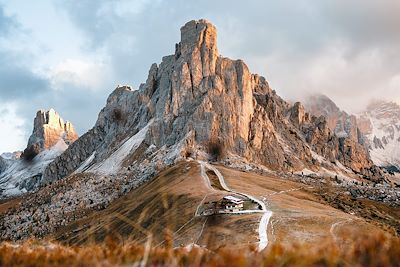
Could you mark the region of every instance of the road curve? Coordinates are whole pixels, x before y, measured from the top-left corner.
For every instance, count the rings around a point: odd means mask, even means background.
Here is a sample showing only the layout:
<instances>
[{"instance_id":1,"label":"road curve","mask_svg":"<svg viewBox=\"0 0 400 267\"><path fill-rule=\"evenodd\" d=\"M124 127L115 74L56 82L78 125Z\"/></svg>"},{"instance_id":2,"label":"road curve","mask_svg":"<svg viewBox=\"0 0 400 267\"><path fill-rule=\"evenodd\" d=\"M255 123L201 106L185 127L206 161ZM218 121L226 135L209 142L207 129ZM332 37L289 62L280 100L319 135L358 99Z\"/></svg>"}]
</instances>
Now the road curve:
<instances>
[{"instance_id":1,"label":"road curve","mask_svg":"<svg viewBox=\"0 0 400 267\"><path fill-rule=\"evenodd\" d=\"M218 169L208 163L202 161L198 161L201 167L201 175L203 179L208 180L207 184L211 184L209 179L206 173L206 168L213 171L217 176L219 180L220 184L225 191L233 193L244 196L253 201L259 204L261 211L257 211L239 212L242 213L252 213L263 212L263 215L260 221L258 230L259 236L259 245L258 250L260 251L264 249L268 246L268 231L267 227L269 223L271 217L273 213L268 210L264 202L248 194L235 191L230 189L226 184L223 176Z\"/></svg>"}]
</instances>

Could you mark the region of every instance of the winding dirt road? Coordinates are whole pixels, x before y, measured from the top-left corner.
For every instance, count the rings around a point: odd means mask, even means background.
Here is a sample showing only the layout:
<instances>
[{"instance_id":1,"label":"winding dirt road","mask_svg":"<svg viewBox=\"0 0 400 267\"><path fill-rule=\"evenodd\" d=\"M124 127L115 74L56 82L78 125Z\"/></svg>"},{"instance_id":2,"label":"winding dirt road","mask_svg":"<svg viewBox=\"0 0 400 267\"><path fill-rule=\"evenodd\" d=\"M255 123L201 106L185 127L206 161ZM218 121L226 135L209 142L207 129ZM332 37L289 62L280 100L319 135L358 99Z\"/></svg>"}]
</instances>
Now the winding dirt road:
<instances>
[{"instance_id":1,"label":"winding dirt road","mask_svg":"<svg viewBox=\"0 0 400 267\"><path fill-rule=\"evenodd\" d=\"M211 170L217 175L220 184L223 189L228 192L243 196L249 199L258 204L261 208L261 210L245 210L238 212L234 212L236 214L263 213L260 221L258 230L259 236L259 245L258 250L260 251L264 249L268 246L268 231L267 227L269 223L271 217L273 213L268 210L264 202L251 195L236 191L232 190L227 186L224 178L217 168L203 161L198 161L200 165L201 169L201 175L205 181L208 188L212 188L210 180L206 172L206 169Z\"/></svg>"}]
</instances>

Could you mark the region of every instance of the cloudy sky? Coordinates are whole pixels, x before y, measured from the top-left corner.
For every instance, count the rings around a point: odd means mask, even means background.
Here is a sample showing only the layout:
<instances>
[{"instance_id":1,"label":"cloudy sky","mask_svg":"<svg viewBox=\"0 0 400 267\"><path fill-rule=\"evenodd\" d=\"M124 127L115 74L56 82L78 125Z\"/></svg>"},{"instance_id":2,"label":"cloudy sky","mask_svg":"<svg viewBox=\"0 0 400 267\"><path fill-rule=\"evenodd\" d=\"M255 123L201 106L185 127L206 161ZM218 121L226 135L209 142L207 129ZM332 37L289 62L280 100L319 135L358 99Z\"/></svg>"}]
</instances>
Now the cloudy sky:
<instances>
[{"instance_id":1,"label":"cloudy sky","mask_svg":"<svg viewBox=\"0 0 400 267\"><path fill-rule=\"evenodd\" d=\"M256 0L250 1L220 0L199 1L177 0L78 0L39 0L35 1L17 0L10 1L0 0L0 152L23 149L32 130L33 117L38 109L55 108L63 118L72 121L80 134L92 127L108 95L117 84L129 84L136 88L145 81L149 67L154 62L160 62L162 56L174 53L174 43L179 41L179 28L186 22L193 19L206 18L218 27L219 52L227 57L243 59L254 73L258 73L266 77L274 89L286 99L295 100L309 93L320 92L329 96L341 107L349 112L358 112L372 99L382 98L400 102L400 1L396 0Z\"/></svg>"}]
</instances>

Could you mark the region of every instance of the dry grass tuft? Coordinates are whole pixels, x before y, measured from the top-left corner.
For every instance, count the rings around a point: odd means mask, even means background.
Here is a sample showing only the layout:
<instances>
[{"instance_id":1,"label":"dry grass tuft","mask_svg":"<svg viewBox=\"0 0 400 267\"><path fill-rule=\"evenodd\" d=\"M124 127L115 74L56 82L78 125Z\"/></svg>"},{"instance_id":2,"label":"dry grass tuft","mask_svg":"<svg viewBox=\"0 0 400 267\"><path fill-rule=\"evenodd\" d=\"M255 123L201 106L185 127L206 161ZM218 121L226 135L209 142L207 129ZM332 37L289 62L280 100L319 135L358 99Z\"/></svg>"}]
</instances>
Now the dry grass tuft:
<instances>
[{"instance_id":1,"label":"dry grass tuft","mask_svg":"<svg viewBox=\"0 0 400 267\"><path fill-rule=\"evenodd\" d=\"M288 249L278 244L273 244L266 250L262 252L256 252L255 247L251 246L244 248L226 247L211 251L204 248L195 247L191 249L185 248L173 248L172 233L166 230L164 247L151 246L151 237L149 237L145 245L141 245L130 243L120 243L110 237L101 244L95 244L83 246L65 246L55 243L31 240L18 244L4 243L0 244L0 266L141 266L206 266L219 267L228 266L232 267L253 266L365 266L400 266L400 240L383 234L366 235L357 237L351 249L341 250L331 241L313 246L295 245Z\"/></svg>"}]
</instances>

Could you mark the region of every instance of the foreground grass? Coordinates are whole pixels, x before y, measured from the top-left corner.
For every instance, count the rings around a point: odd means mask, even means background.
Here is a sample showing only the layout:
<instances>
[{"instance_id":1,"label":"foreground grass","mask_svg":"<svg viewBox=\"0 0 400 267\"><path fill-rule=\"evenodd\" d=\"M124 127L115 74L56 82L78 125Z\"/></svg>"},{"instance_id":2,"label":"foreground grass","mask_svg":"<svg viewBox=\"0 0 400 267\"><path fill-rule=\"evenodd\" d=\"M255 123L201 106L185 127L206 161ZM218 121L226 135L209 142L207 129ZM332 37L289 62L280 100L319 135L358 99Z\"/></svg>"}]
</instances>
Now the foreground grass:
<instances>
[{"instance_id":1,"label":"foreground grass","mask_svg":"<svg viewBox=\"0 0 400 267\"><path fill-rule=\"evenodd\" d=\"M290 248L284 248L278 244L271 245L266 251L256 252L256 245L241 249L225 247L212 251L202 248L195 247L191 248L173 248L170 239L166 239L165 246L161 248L152 247L150 238L145 245L125 244L119 244L109 238L102 244L97 244L75 247L50 242L30 240L19 244L4 242L0 244L0 266L216 266L228 266L233 267L238 266L400 266L400 239L378 234L374 235L367 235L358 237L353 244L346 249L340 249L330 241L312 246L295 245Z\"/></svg>"}]
</instances>

